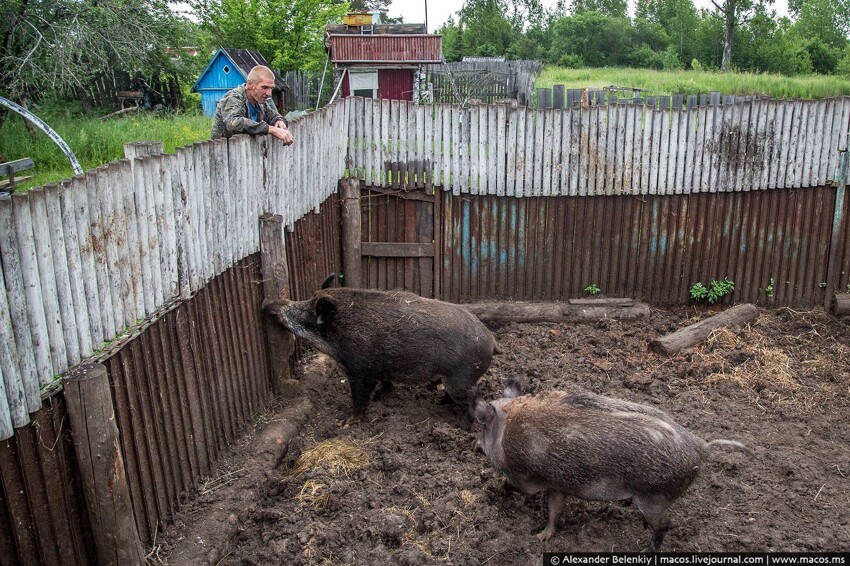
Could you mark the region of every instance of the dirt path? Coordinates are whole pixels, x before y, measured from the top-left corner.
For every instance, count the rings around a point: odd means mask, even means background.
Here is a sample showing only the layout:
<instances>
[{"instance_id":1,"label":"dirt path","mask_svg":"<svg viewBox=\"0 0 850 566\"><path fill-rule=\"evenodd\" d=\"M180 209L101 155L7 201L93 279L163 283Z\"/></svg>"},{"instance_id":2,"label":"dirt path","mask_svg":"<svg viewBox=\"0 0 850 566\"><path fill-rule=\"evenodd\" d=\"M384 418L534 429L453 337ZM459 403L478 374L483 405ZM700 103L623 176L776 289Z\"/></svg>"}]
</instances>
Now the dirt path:
<instances>
[{"instance_id":1,"label":"dirt path","mask_svg":"<svg viewBox=\"0 0 850 566\"><path fill-rule=\"evenodd\" d=\"M474 446L477 431L461 431L450 406L439 405L440 390L401 383L390 394L370 405L367 421L349 427L343 424L352 407L344 376L315 356L303 368L302 382L311 406L280 467L271 470L272 457L257 455L257 446L268 445L261 427L237 445L200 496L185 506L179 521L163 535L151 556L152 562L177 564L537 564L544 551L638 551L651 537L635 507L569 499L554 539L540 544L533 535L546 525L545 497L498 493L501 480ZM651 353L646 346L653 339L712 313L653 309L649 320L581 325L551 324L510 324L493 328L502 350L481 382L488 399L500 394L505 378L525 374L532 391L578 387L658 407L705 439L726 438L744 441L753 451L753 457L718 447L688 492L671 507L672 525L662 551L835 551L850 547L850 326L822 312L762 311L760 318L743 329L716 331L704 345L670 358ZM266 415L274 428L287 408Z\"/></svg>"}]
</instances>

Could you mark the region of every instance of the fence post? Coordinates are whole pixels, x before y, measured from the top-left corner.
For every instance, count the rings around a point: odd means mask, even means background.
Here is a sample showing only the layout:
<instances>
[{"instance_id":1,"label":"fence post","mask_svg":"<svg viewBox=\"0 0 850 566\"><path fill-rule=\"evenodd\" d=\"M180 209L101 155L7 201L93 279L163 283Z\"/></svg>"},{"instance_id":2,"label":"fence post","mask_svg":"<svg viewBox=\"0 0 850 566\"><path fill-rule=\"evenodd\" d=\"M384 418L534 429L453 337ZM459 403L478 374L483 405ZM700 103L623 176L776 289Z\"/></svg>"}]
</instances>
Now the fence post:
<instances>
[{"instance_id":1,"label":"fence post","mask_svg":"<svg viewBox=\"0 0 850 566\"><path fill-rule=\"evenodd\" d=\"M355 178L347 178L340 181L342 202L341 214L342 234L342 259L344 276L343 281L346 287L361 288L361 201L359 180Z\"/></svg>"},{"instance_id":2,"label":"fence post","mask_svg":"<svg viewBox=\"0 0 850 566\"><path fill-rule=\"evenodd\" d=\"M553 107L557 109L563 109L565 102L565 85L555 85L552 87L553 99Z\"/></svg>"},{"instance_id":3,"label":"fence post","mask_svg":"<svg viewBox=\"0 0 850 566\"><path fill-rule=\"evenodd\" d=\"M123 144L125 159L134 159L154 155L158 155L164 153L164 145L162 141L142 141L138 142L132 142Z\"/></svg>"},{"instance_id":4,"label":"fence post","mask_svg":"<svg viewBox=\"0 0 850 566\"><path fill-rule=\"evenodd\" d=\"M63 377L64 392L79 470L82 478L84 495L88 508L99 564L111 564L123 566L145 564L145 556L134 517L125 470L119 435L106 367L101 364L89 364L76 367Z\"/></svg>"},{"instance_id":5,"label":"fence post","mask_svg":"<svg viewBox=\"0 0 850 566\"><path fill-rule=\"evenodd\" d=\"M848 171L848 150L840 151L840 162L837 183L832 230L832 234L827 269L827 291L824 298L824 309L829 310L831 306L836 286L835 282L841 279L835 274L836 268L838 245L843 218L846 182Z\"/></svg>"},{"instance_id":6,"label":"fence post","mask_svg":"<svg viewBox=\"0 0 850 566\"><path fill-rule=\"evenodd\" d=\"M286 256L285 239L282 216L265 212L260 218L260 245L264 300L269 301L289 300L291 296L290 279ZM272 389L276 396L283 391L285 382L291 378L290 361L294 346L294 336L278 324L266 323L267 330L270 376Z\"/></svg>"}]
</instances>

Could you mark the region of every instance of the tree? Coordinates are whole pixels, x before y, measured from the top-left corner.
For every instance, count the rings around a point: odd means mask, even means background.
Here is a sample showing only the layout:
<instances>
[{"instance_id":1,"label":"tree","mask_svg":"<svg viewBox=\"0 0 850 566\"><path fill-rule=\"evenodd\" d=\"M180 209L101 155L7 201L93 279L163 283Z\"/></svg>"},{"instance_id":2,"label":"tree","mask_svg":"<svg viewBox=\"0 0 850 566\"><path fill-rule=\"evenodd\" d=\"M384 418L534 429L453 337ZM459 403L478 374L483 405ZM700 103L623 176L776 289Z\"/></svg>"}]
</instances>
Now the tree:
<instances>
[{"instance_id":1,"label":"tree","mask_svg":"<svg viewBox=\"0 0 850 566\"><path fill-rule=\"evenodd\" d=\"M636 21L644 20L649 23L661 25L668 36L671 44L675 46L680 61L690 62L695 53L693 42L694 32L697 26L697 13L692 0L638 0L636 11Z\"/></svg>"},{"instance_id":2,"label":"tree","mask_svg":"<svg viewBox=\"0 0 850 566\"><path fill-rule=\"evenodd\" d=\"M712 4L722 16L724 23L724 27L723 54L721 64L721 70L725 72L728 69L731 62L734 33L736 27L745 24L759 5L766 4L772 4L774 0L723 0L720 4L715 0L711 0Z\"/></svg>"},{"instance_id":3,"label":"tree","mask_svg":"<svg viewBox=\"0 0 850 566\"><path fill-rule=\"evenodd\" d=\"M800 37L823 44L831 48L842 50L847 43L847 38L850 33L850 0L808 0L803 3L798 2L789 2L789 7L797 17L794 30Z\"/></svg>"},{"instance_id":4,"label":"tree","mask_svg":"<svg viewBox=\"0 0 850 566\"><path fill-rule=\"evenodd\" d=\"M505 15L509 10L508 5L502 0L466 0L459 12L459 25L462 30L462 49L464 55L499 56L504 55L514 39L516 29Z\"/></svg>"},{"instance_id":5,"label":"tree","mask_svg":"<svg viewBox=\"0 0 850 566\"><path fill-rule=\"evenodd\" d=\"M8 97L19 100L47 91L65 94L84 88L96 77L119 70L129 73L136 71L153 72L168 68L170 63L165 53L168 46L179 45L180 18L170 11L166 0L152 0L142 3L131 0L105 0L91 1L69 0L4 0L0 7L0 90Z\"/></svg>"},{"instance_id":6,"label":"tree","mask_svg":"<svg viewBox=\"0 0 850 566\"><path fill-rule=\"evenodd\" d=\"M347 3L337 3L332 0L192 0L191 4L202 27L209 35L211 48L228 47L258 50L274 69L289 70L293 69L310 70L321 69L326 57L323 42L325 25L340 21L347 10Z\"/></svg>"},{"instance_id":7,"label":"tree","mask_svg":"<svg viewBox=\"0 0 850 566\"><path fill-rule=\"evenodd\" d=\"M628 19L608 17L597 12L592 11L581 13L555 21L552 30L552 43L549 60L556 64L565 57L569 60L575 56L580 56L587 66L596 67L626 63L627 52L634 48L632 41L631 25Z\"/></svg>"},{"instance_id":8,"label":"tree","mask_svg":"<svg viewBox=\"0 0 850 566\"><path fill-rule=\"evenodd\" d=\"M573 0L572 7L572 13L577 14L585 12L596 12L603 15L613 17L626 18L628 5L627 0Z\"/></svg>"}]
</instances>

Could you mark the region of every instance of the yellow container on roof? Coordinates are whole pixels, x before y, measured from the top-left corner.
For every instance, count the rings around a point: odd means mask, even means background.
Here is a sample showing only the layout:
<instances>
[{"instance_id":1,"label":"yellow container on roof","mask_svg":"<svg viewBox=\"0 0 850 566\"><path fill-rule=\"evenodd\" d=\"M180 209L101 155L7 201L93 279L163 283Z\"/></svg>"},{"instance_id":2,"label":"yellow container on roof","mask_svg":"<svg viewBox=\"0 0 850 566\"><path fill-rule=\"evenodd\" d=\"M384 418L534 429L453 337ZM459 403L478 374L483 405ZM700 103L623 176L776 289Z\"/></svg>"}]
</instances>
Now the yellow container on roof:
<instances>
[{"instance_id":1,"label":"yellow container on roof","mask_svg":"<svg viewBox=\"0 0 850 566\"><path fill-rule=\"evenodd\" d=\"M373 14L366 12L354 12L346 14L343 18L343 24L350 26L367 26L372 24Z\"/></svg>"}]
</instances>

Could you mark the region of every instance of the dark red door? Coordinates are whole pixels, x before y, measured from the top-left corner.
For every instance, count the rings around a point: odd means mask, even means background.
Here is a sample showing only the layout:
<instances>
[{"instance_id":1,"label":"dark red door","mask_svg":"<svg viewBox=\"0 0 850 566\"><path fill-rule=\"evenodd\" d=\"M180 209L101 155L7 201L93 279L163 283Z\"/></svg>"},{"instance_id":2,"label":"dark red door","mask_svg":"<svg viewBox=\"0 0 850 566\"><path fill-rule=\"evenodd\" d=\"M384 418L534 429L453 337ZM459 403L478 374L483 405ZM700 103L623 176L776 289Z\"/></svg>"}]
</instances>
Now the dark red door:
<instances>
[{"instance_id":1,"label":"dark red door","mask_svg":"<svg viewBox=\"0 0 850 566\"><path fill-rule=\"evenodd\" d=\"M414 69L382 69L378 71L378 97L384 99L405 100L412 101Z\"/></svg>"}]
</instances>

